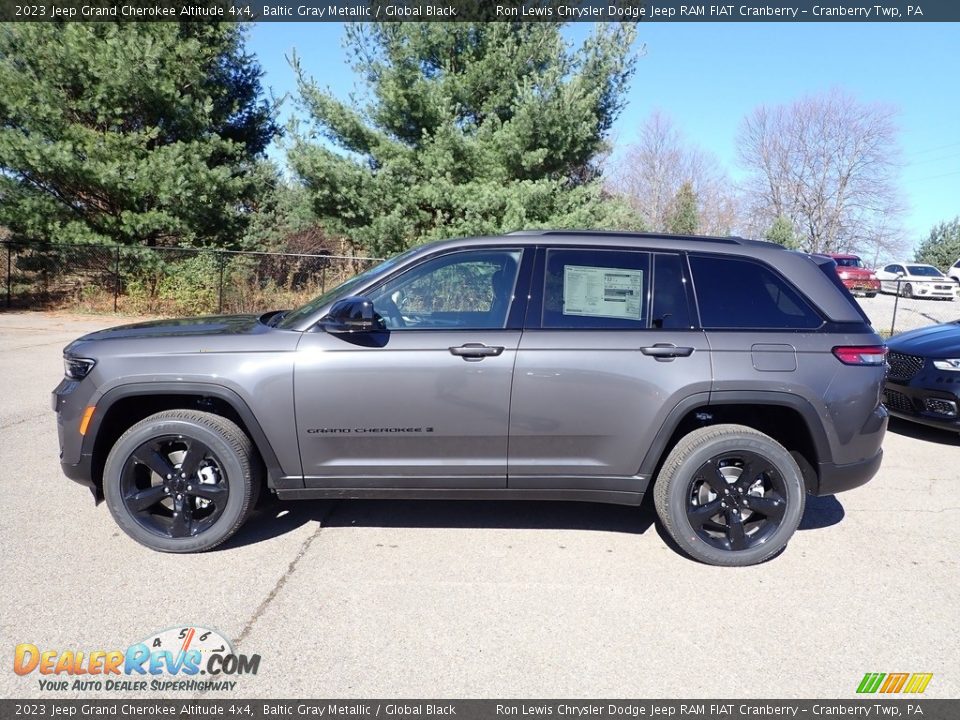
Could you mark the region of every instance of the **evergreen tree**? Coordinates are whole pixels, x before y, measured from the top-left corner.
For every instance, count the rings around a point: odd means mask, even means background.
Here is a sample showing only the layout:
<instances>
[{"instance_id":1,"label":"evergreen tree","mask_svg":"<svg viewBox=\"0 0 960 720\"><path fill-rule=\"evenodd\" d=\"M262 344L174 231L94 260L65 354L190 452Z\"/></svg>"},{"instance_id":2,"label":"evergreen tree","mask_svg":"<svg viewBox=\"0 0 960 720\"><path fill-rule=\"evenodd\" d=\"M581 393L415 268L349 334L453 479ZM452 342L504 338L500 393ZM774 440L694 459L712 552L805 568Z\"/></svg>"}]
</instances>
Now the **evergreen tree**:
<instances>
[{"instance_id":1,"label":"evergreen tree","mask_svg":"<svg viewBox=\"0 0 960 720\"><path fill-rule=\"evenodd\" d=\"M156 245L234 245L242 233L265 176L256 161L276 133L273 105L261 97L260 68L244 50L242 26L226 23L50 23L7 23L0 27L0 223L9 227L15 238L30 241L105 242Z\"/></svg>"},{"instance_id":2,"label":"evergreen tree","mask_svg":"<svg viewBox=\"0 0 960 720\"><path fill-rule=\"evenodd\" d=\"M689 181L682 184L672 202L667 219L667 228L670 233L691 235L698 233L699 223L699 217L697 205L697 198L692 185Z\"/></svg>"},{"instance_id":3,"label":"evergreen tree","mask_svg":"<svg viewBox=\"0 0 960 720\"><path fill-rule=\"evenodd\" d=\"M934 265L945 271L960 258L960 216L948 222L942 222L932 228L927 238L921 242L915 253L915 261Z\"/></svg>"},{"instance_id":4,"label":"evergreen tree","mask_svg":"<svg viewBox=\"0 0 960 720\"><path fill-rule=\"evenodd\" d=\"M623 105L625 88L634 66L629 49L635 33L631 25L602 26L576 51L567 46L556 23L404 23L348 25L347 41L354 54L354 68L367 83L366 103L345 102L320 89L300 71L302 101L328 145L298 135L290 154L291 165L313 195L315 211L332 231L341 233L370 253L385 255L426 240L455 235L489 234L529 227L627 227L636 221L625 206L601 195L596 160L606 147L606 136Z\"/></svg>"},{"instance_id":5,"label":"evergreen tree","mask_svg":"<svg viewBox=\"0 0 960 720\"><path fill-rule=\"evenodd\" d=\"M789 249L801 249L802 243L796 233L792 222L785 215L779 215L765 235L765 239L771 242L779 244Z\"/></svg>"}]
</instances>

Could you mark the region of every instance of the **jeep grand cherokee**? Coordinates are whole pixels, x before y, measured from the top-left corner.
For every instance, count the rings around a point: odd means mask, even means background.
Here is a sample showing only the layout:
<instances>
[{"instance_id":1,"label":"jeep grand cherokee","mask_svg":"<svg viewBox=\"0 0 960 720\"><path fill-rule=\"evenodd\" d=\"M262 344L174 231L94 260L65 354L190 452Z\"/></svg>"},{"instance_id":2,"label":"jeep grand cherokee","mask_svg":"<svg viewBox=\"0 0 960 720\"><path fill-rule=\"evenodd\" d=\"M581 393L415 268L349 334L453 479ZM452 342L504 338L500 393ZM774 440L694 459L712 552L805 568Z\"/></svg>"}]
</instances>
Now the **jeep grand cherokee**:
<instances>
[{"instance_id":1,"label":"jeep grand cherokee","mask_svg":"<svg viewBox=\"0 0 960 720\"><path fill-rule=\"evenodd\" d=\"M801 521L806 493L827 495L866 483L879 468L888 414L880 402L887 350L837 276L833 262L760 241L621 233L539 231L432 243L401 254L293 311L140 323L87 334L65 348L66 376L54 392L64 472L104 499L120 527L136 541L162 552L207 551L232 536L251 512L262 489L284 500L311 498L418 498L576 500L636 505L651 491L662 524L684 552L705 563L740 566L764 561L783 548Z\"/></svg>"}]
</instances>

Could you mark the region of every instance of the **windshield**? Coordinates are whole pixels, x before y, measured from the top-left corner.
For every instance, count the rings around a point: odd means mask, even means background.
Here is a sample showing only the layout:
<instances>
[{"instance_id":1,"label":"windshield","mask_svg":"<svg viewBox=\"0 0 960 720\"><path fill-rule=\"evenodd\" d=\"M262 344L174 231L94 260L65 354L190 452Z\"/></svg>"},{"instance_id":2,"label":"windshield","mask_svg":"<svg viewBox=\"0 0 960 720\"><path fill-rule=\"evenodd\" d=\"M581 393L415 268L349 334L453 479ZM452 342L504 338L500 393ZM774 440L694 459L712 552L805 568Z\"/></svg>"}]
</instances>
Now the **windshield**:
<instances>
[{"instance_id":1,"label":"windshield","mask_svg":"<svg viewBox=\"0 0 960 720\"><path fill-rule=\"evenodd\" d=\"M313 314L323 306L339 298L349 296L353 289L362 285L371 278L391 270L420 248L413 248L384 261L365 271L349 279L332 289L313 299L304 305L285 314L278 324L279 328L289 328L301 320Z\"/></svg>"},{"instance_id":2,"label":"windshield","mask_svg":"<svg viewBox=\"0 0 960 720\"><path fill-rule=\"evenodd\" d=\"M908 274L915 276L928 277L943 277L942 273L934 267L926 265L908 265L907 268Z\"/></svg>"},{"instance_id":3,"label":"windshield","mask_svg":"<svg viewBox=\"0 0 960 720\"><path fill-rule=\"evenodd\" d=\"M864 268L864 265L859 257L850 257L846 258L835 258L835 261L838 267L860 268Z\"/></svg>"}]
</instances>

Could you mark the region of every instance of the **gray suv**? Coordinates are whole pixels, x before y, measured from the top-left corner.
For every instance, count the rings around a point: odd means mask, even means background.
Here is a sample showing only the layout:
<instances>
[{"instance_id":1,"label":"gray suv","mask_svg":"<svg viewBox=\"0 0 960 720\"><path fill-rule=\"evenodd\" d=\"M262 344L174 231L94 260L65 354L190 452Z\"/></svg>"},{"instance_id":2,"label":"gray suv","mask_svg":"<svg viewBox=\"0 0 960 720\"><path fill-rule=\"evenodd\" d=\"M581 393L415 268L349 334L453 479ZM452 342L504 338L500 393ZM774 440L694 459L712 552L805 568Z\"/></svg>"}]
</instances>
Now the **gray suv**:
<instances>
[{"instance_id":1,"label":"gray suv","mask_svg":"<svg viewBox=\"0 0 960 720\"><path fill-rule=\"evenodd\" d=\"M539 231L430 243L394 257L293 311L149 322L90 333L65 347L66 376L53 393L64 473L104 499L117 522L133 539L158 551L207 551L229 538L251 513L262 490L285 500L319 498L416 498L570 500L638 505L649 490L663 525L681 549L697 560L718 565L749 565L770 558L784 547L802 519L806 493L828 495L866 483L880 466L887 414L880 401L887 349L840 281L830 258L807 256L759 241L621 233Z\"/></svg>"}]
</instances>

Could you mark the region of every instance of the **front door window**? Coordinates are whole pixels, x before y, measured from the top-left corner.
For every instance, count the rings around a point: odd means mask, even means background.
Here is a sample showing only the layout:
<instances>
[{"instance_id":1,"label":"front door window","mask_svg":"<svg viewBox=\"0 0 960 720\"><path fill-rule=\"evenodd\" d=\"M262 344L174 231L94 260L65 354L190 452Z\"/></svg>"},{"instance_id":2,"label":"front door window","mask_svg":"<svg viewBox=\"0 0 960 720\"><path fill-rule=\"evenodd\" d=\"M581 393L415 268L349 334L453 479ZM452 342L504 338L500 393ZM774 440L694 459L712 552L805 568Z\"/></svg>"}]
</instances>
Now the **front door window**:
<instances>
[{"instance_id":1,"label":"front door window","mask_svg":"<svg viewBox=\"0 0 960 720\"><path fill-rule=\"evenodd\" d=\"M468 330L505 329L517 279L521 251L496 249L454 253L429 260L390 280L368 295L390 331L411 329Z\"/></svg>"}]
</instances>

